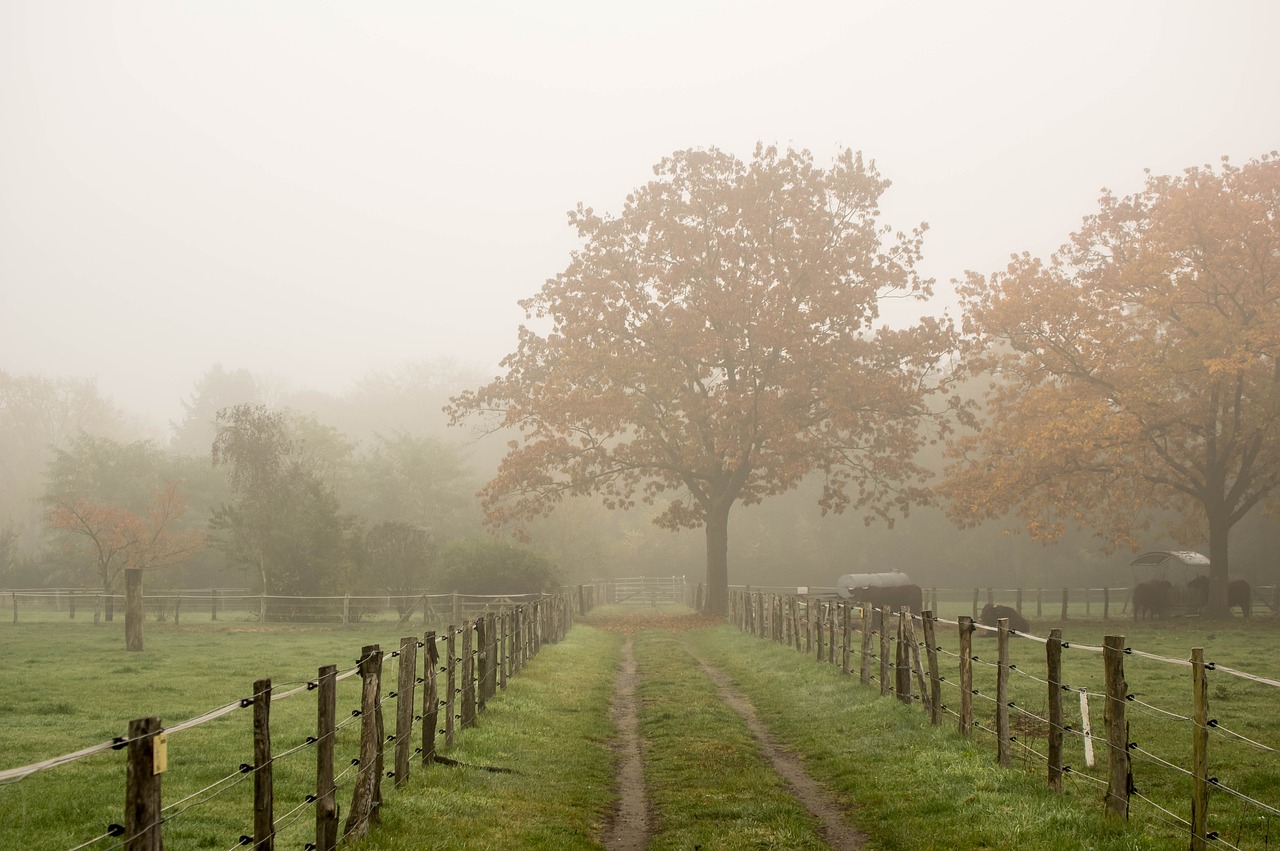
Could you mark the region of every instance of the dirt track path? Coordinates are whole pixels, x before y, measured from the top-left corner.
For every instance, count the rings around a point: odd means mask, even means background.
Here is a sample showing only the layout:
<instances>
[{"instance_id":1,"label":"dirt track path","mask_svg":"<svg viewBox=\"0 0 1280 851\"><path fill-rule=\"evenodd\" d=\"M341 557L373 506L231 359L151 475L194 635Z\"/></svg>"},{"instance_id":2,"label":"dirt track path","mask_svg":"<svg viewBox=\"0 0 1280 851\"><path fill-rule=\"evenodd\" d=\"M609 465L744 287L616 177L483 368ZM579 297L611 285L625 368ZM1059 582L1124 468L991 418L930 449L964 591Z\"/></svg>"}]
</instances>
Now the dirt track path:
<instances>
[{"instance_id":1,"label":"dirt track path","mask_svg":"<svg viewBox=\"0 0 1280 851\"><path fill-rule=\"evenodd\" d=\"M638 729L638 705L636 693L639 678L630 633L622 649L622 665L617 678L611 712L618 730L618 739L613 743L619 754L619 765L616 780L619 802L606 830L604 845L610 851L638 851L645 848L654 831L654 822L645 785L643 755ZM743 719L756 741L761 755L783 779L791 793L819 823L819 833L830 847L839 851L855 851L866 848L866 837L846 823L843 809L806 771L797 757L775 741L748 699L734 688L728 675L697 657L685 646L686 650L717 688L721 699Z\"/></svg>"}]
</instances>

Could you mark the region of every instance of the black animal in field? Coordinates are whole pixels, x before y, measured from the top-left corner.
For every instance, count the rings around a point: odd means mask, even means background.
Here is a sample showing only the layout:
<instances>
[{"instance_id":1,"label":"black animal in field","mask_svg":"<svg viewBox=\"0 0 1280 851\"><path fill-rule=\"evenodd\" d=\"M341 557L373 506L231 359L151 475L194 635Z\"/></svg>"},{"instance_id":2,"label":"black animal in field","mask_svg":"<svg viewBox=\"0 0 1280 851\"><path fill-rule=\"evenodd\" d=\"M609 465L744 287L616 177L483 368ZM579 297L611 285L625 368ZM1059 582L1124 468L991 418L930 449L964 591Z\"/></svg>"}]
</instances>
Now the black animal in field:
<instances>
[{"instance_id":1,"label":"black animal in field","mask_svg":"<svg viewBox=\"0 0 1280 851\"><path fill-rule=\"evenodd\" d=\"M1242 616L1246 618L1251 617L1251 587L1248 582L1242 579L1229 581L1227 589L1228 603L1228 610L1237 606L1241 608ZM1201 575L1189 581L1187 586L1189 606L1202 611L1207 605L1209 582L1208 577Z\"/></svg>"},{"instance_id":2,"label":"black animal in field","mask_svg":"<svg viewBox=\"0 0 1280 851\"><path fill-rule=\"evenodd\" d=\"M1030 633L1030 625L1026 618L1014 608L989 602L984 606L978 619L979 623L994 628L998 626L998 619L1008 618L1010 628L1017 631L1026 633Z\"/></svg>"},{"instance_id":3,"label":"black animal in field","mask_svg":"<svg viewBox=\"0 0 1280 851\"><path fill-rule=\"evenodd\" d=\"M856 588L850 589L850 597L855 600L886 611L897 611L902 608L907 608L913 613L919 614L923 609L922 601L923 596L921 587L912 583L902 585Z\"/></svg>"},{"instance_id":4,"label":"black animal in field","mask_svg":"<svg viewBox=\"0 0 1280 851\"><path fill-rule=\"evenodd\" d=\"M1168 580L1154 580L1138 584L1134 589L1132 596L1133 616L1134 620L1168 617L1174 598L1174 591L1173 586Z\"/></svg>"}]
</instances>

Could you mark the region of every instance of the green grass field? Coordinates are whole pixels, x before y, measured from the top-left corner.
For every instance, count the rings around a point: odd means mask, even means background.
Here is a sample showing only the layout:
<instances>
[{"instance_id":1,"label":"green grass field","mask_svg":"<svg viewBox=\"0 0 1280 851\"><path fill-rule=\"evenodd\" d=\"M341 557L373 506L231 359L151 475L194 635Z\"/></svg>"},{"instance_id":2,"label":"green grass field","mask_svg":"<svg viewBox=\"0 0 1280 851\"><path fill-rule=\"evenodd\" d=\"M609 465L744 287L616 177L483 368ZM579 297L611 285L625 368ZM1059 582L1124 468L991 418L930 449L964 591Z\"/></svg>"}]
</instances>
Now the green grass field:
<instances>
[{"instance_id":1,"label":"green grass field","mask_svg":"<svg viewBox=\"0 0 1280 851\"><path fill-rule=\"evenodd\" d=\"M678 633L642 629L636 636L647 778L660 831L652 848L815 848L814 827L757 756L740 719L724 709L690 652L729 673L779 741L803 757L807 770L846 803L875 848L1183 848L1187 837L1150 805L1136 800L1127 827L1104 820L1099 786L1077 775L1060 796L1045 790L1043 762L1017 747L1012 770L995 766L995 741L980 729L971 741L960 737L950 716L942 730L932 729L918 706L905 706L795 651L724 626ZM622 638L617 632L580 625L559 645L548 645L447 754L465 765L418 767L406 788L386 792L382 829L352 848L366 849L457 848L597 848L614 797L608 709ZM251 624L148 625L145 653L125 653L121 624L96 627L62 622L0 626L1 771L123 735L128 719L154 714L170 725L248 695L256 678L271 677L277 689L313 678L319 665L354 666L362 644L398 645L402 631L389 622L344 628L257 627ZM236 766L251 761L251 711L244 708L203 726L170 736L165 805L208 790L166 814L165 839L170 848L231 848L252 825L252 782L237 782ZM123 820L123 753L110 751L0 787L0 848L73 849ZM1099 645L1104 634L1123 633L1129 646L1180 660L1202 645L1211 661L1267 677L1280 677L1280 626L1267 617L1224 625L1074 621L1066 623L1065 681L1101 692L1101 657L1077 645ZM1130 689L1144 705L1130 703L1131 738L1144 750L1176 764L1188 765L1190 694L1189 669L1135 656L1125 657ZM1274 688L1211 671L1210 713L1222 726L1274 748L1280 741ZM1212 771L1227 785L1276 807L1280 773L1275 754L1215 731L1210 751ZM314 778L314 754L308 747L276 764L278 847L300 847L311 838L314 810L304 802ZM1211 828L1236 847L1267 847L1277 826L1271 815L1220 792L1211 801ZM1138 791L1183 819L1188 811L1189 785L1177 772L1134 754ZM1032 714L1044 714L1043 643L1014 641L1013 700ZM310 692L272 705L275 752L301 744L314 730L315 704ZM995 640L976 639L975 687L993 695ZM1068 738L1068 761L1078 775L1105 777L1105 747L1093 772L1085 771L1079 738ZM349 723L338 736L340 771L355 753L358 723ZM339 684L339 722L358 704L359 680ZM974 701L979 723L990 727L994 705L983 696ZM953 629L941 628L938 641L952 654L959 646ZM1022 743L1043 752L1043 736L1028 726ZM338 797L344 811L350 802L349 776ZM1080 712L1072 695L1066 717ZM959 705L952 686L943 701Z\"/></svg>"}]
</instances>

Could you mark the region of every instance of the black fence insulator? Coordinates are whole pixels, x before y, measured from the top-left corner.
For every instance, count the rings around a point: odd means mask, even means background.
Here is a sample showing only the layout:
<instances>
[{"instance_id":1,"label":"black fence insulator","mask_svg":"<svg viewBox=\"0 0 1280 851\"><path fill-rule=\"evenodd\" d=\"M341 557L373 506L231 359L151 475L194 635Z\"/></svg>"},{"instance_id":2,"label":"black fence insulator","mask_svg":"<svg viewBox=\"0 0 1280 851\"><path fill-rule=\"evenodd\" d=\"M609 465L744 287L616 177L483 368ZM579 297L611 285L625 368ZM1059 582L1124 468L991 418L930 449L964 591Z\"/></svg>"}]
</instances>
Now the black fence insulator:
<instances>
[{"instance_id":1,"label":"black fence insulator","mask_svg":"<svg viewBox=\"0 0 1280 851\"><path fill-rule=\"evenodd\" d=\"M1070 647L1070 643L1065 641L1063 641L1060 646L1064 649L1069 649Z\"/></svg>"},{"instance_id":2,"label":"black fence insulator","mask_svg":"<svg viewBox=\"0 0 1280 851\"><path fill-rule=\"evenodd\" d=\"M305 744L313 744L318 741L316 737L312 736L307 736L305 740Z\"/></svg>"},{"instance_id":3,"label":"black fence insulator","mask_svg":"<svg viewBox=\"0 0 1280 851\"><path fill-rule=\"evenodd\" d=\"M128 743L126 738L122 736L117 736L112 738L112 750L118 750L123 749Z\"/></svg>"},{"instance_id":4,"label":"black fence insulator","mask_svg":"<svg viewBox=\"0 0 1280 851\"><path fill-rule=\"evenodd\" d=\"M386 741L390 742L395 741L396 741L396 735L394 734L388 734L386 737Z\"/></svg>"},{"instance_id":5,"label":"black fence insulator","mask_svg":"<svg viewBox=\"0 0 1280 851\"><path fill-rule=\"evenodd\" d=\"M1138 750L1139 744L1134 741L1130 741L1127 745L1127 750Z\"/></svg>"},{"instance_id":6,"label":"black fence insulator","mask_svg":"<svg viewBox=\"0 0 1280 851\"><path fill-rule=\"evenodd\" d=\"M1206 670L1216 670L1216 662L1207 662L1204 666Z\"/></svg>"},{"instance_id":7,"label":"black fence insulator","mask_svg":"<svg viewBox=\"0 0 1280 851\"><path fill-rule=\"evenodd\" d=\"M313 681L308 681L306 685L308 691L318 689L318 683Z\"/></svg>"},{"instance_id":8,"label":"black fence insulator","mask_svg":"<svg viewBox=\"0 0 1280 851\"><path fill-rule=\"evenodd\" d=\"M1127 694L1125 698L1126 700L1131 702L1137 699L1135 694Z\"/></svg>"},{"instance_id":9,"label":"black fence insulator","mask_svg":"<svg viewBox=\"0 0 1280 851\"><path fill-rule=\"evenodd\" d=\"M304 799L304 803L313 803L317 800L317 796L314 794L307 794Z\"/></svg>"},{"instance_id":10,"label":"black fence insulator","mask_svg":"<svg viewBox=\"0 0 1280 851\"><path fill-rule=\"evenodd\" d=\"M395 658L399 656L400 654L398 650L396 651L392 651L390 654L390 658Z\"/></svg>"},{"instance_id":11,"label":"black fence insulator","mask_svg":"<svg viewBox=\"0 0 1280 851\"><path fill-rule=\"evenodd\" d=\"M249 697L250 698L241 698L239 704L241 708L247 708L253 704L253 698Z\"/></svg>"},{"instance_id":12,"label":"black fence insulator","mask_svg":"<svg viewBox=\"0 0 1280 851\"><path fill-rule=\"evenodd\" d=\"M416 723L417 722L422 720L422 716L420 715L415 715L413 719Z\"/></svg>"},{"instance_id":13,"label":"black fence insulator","mask_svg":"<svg viewBox=\"0 0 1280 851\"><path fill-rule=\"evenodd\" d=\"M398 692L394 691L390 691L386 696L386 699L391 699L397 697Z\"/></svg>"},{"instance_id":14,"label":"black fence insulator","mask_svg":"<svg viewBox=\"0 0 1280 851\"><path fill-rule=\"evenodd\" d=\"M1207 722L1207 726L1210 727L1215 728L1219 726L1219 723L1217 719L1209 719Z\"/></svg>"},{"instance_id":15,"label":"black fence insulator","mask_svg":"<svg viewBox=\"0 0 1280 851\"><path fill-rule=\"evenodd\" d=\"M358 766L360 763L360 759L357 757L351 759L350 764L353 766Z\"/></svg>"},{"instance_id":16,"label":"black fence insulator","mask_svg":"<svg viewBox=\"0 0 1280 851\"><path fill-rule=\"evenodd\" d=\"M362 713L362 709L354 709L350 712L352 717L359 717Z\"/></svg>"},{"instance_id":17,"label":"black fence insulator","mask_svg":"<svg viewBox=\"0 0 1280 851\"><path fill-rule=\"evenodd\" d=\"M253 837L246 835L241 835L238 844L242 846L247 846L253 844L254 840Z\"/></svg>"},{"instance_id":18,"label":"black fence insulator","mask_svg":"<svg viewBox=\"0 0 1280 851\"><path fill-rule=\"evenodd\" d=\"M113 837L125 835L125 826L118 824L112 823L108 825L107 831L107 835Z\"/></svg>"},{"instance_id":19,"label":"black fence insulator","mask_svg":"<svg viewBox=\"0 0 1280 851\"><path fill-rule=\"evenodd\" d=\"M418 678L415 678L415 684L421 684L424 682L424 678L420 677L416 677Z\"/></svg>"},{"instance_id":20,"label":"black fence insulator","mask_svg":"<svg viewBox=\"0 0 1280 851\"><path fill-rule=\"evenodd\" d=\"M241 763L238 770L241 773L251 773L254 769L254 765L247 763Z\"/></svg>"}]
</instances>

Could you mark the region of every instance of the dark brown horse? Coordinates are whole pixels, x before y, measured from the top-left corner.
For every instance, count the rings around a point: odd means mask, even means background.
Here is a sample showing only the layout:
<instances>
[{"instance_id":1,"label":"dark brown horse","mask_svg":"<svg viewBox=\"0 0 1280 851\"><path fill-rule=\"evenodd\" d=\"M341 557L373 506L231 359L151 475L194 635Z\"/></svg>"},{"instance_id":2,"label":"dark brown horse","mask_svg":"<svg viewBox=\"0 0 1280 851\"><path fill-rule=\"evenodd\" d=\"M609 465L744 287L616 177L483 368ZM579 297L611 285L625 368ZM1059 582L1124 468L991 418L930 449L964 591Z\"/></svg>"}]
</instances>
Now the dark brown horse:
<instances>
[{"instance_id":1,"label":"dark brown horse","mask_svg":"<svg viewBox=\"0 0 1280 851\"><path fill-rule=\"evenodd\" d=\"M1019 632L1030 633L1030 625L1026 618L1014 608L1002 605L998 605L988 602L983 608L978 620L982 624L993 628L998 626L998 619L1008 618L1010 628Z\"/></svg>"},{"instance_id":2,"label":"dark brown horse","mask_svg":"<svg viewBox=\"0 0 1280 851\"><path fill-rule=\"evenodd\" d=\"M1251 617L1251 587L1248 582L1242 579L1229 581L1227 589L1228 603L1228 610L1237 606L1241 607L1242 616L1246 618ZM1207 606L1208 598L1209 578L1202 575L1189 581L1187 586L1188 592L1188 602L1192 607L1202 611Z\"/></svg>"},{"instance_id":3,"label":"dark brown horse","mask_svg":"<svg viewBox=\"0 0 1280 851\"><path fill-rule=\"evenodd\" d=\"M1134 589L1132 594L1133 616L1134 620L1145 618L1168 617L1173 600L1173 586L1168 580L1154 580L1138 584Z\"/></svg>"}]
</instances>

